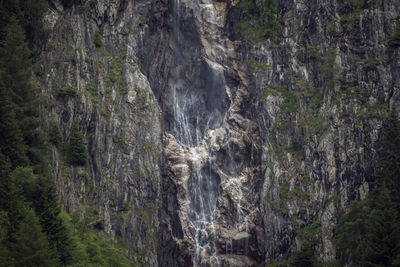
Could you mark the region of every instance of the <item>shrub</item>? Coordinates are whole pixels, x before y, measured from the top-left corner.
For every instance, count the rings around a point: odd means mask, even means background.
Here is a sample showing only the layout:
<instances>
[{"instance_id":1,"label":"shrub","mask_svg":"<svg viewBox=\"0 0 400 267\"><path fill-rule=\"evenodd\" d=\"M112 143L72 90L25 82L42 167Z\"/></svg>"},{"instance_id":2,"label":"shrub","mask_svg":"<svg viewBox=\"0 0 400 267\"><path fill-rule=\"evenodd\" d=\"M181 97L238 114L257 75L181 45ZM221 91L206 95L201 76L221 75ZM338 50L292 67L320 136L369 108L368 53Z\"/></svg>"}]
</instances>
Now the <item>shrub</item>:
<instances>
[{"instance_id":1,"label":"shrub","mask_svg":"<svg viewBox=\"0 0 400 267\"><path fill-rule=\"evenodd\" d=\"M97 30L95 34L94 41L94 43L97 48L101 48L103 47L103 43L102 36L99 30Z\"/></svg>"},{"instance_id":2,"label":"shrub","mask_svg":"<svg viewBox=\"0 0 400 267\"><path fill-rule=\"evenodd\" d=\"M57 95L63 99L64 101L67 98L71 97L75 97L79 95L78 94L77 88L69 86L61 86L57 91Z\"/></svg>"}]
</instances>

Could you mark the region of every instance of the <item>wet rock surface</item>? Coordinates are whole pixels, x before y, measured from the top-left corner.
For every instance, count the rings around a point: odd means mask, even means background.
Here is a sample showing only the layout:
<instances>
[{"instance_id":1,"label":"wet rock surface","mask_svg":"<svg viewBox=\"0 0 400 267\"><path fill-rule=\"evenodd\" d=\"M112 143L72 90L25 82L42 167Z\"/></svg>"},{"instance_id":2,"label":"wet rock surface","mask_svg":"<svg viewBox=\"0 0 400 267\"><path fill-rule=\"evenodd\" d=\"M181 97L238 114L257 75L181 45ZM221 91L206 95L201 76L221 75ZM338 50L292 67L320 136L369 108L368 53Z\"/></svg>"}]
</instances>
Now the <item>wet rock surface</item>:
<instances>
[{"instance_id":1,"label":"wet rock surface","mask_svg":"<svg viewBox=\"0 0 400 267\"><path fill-rule=\"evenodd\" d=\"M35 64L35 77L50 105L49 120L59 125L66 143L74 120L78 120L80 130L85 134L89 153L88 167L68 166L63 159L62 150L52 147L52 165L62 205L69 212L86 205L98 207L106 228L99 233L123 242L131 259L139 265L162 266L255 266L291 257L299 250L307 235L315 239L313 249L323 262L336 258L332 242L339 214L347 209L352 200L364 198L373 183L371 171L375 148L384 115L391 110L399 111L399 49L388 45L387 41L399 23L400 5L396 0L376 1L364 9L351 9L342 1L277 1L276 19L279 23L276 37L253 42L238 32L237 23L242 17L237 1L186 0L164 1L139 1L117 0L89 2L65 11L59 2L55 0L46 18L50 36ZM65 88L74 90L73 96L61 95Z\"/></svg>"}]
</instances>

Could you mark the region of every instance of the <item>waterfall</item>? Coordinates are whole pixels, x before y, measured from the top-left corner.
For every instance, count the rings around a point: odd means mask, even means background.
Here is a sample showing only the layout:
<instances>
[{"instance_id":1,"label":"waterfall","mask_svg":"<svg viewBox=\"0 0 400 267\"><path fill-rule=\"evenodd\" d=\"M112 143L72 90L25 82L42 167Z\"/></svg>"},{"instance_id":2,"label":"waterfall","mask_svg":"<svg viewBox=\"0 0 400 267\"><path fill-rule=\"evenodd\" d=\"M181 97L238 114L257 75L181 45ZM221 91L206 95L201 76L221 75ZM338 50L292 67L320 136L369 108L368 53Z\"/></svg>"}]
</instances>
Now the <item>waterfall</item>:
<instances>
[{"instance_id":1,"label":"waterfall","mask_svg":"<svg viewBox=\"0 0 400 267\"><path fill-rule=\"evenodd\" d=\"M184 214L182 218L185 234L188 238L193 240L194 248L192 260L194 266L219 266L218 255L216 221L219 215L217 206L220 183L220 178L213 168L216 164L214 153L211 146L204 145L206 141L216 130L224 126L227 109L227 94L220 65L206 57L199 37L193 34L195 19L187 11L188 6L202 16L195 17L207 20L208 30L205 34L212 45L219 45L215 42L217 31L217 16L213 5L210 1L189 4L182 0L174 0L172 10L172 40L171 44L173 61L170 67L168 84L170 109L170 118L167 130L174 136L177 143L182 147L180 159L188 169L182 176L187 177L183 183L185 198L182 204L181 209ZM237 172L228 138L227 150L227 159L231 178L229 182L235 190L236 215L234 228L238 228L244 222L240 200L242 196L240 176ZM226 245L226 252L233 253L232 238ZM229 135L228 131L224 131L224 136Z\"/></svg>"}]
</instances>

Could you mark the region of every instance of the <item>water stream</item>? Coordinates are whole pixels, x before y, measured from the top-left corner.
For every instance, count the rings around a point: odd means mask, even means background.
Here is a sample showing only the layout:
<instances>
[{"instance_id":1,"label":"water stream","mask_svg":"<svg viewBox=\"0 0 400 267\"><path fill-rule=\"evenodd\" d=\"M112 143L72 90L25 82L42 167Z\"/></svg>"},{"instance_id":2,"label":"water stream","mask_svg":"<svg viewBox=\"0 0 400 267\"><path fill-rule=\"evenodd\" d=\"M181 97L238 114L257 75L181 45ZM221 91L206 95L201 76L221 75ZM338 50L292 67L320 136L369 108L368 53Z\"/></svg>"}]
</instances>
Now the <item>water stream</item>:
<instances>
[{"instance_id":1,"label":"water stream","mask_svg":"<svg viewBox=\"0 0 400 267\"><path fill-rule=\"evenodd\" d=\"M211 151L198 148L204 138L210 130L222 127L226 110L226 91L218 67L202 58L202 53L197 53L196 49L202 50L200 41L195 39L192 32L188 32L186 27L190 28L191 21L181 17L181 0L175 0L173 8L172 29L173 37L173 55L174 63L171 67L168 85L171 93L172 113L172 124L169 130L180 145L187 148L186 152L182 152L181 160L189 166L190 176L184 187L186 191L186 209L190 234L194 241L193 266L199 266L210 265L219 266L217 253L215 221L218 215L217 203L219 186L220 182L217 174L213 173L214 158ZM212 2L198 5L205 13L209 19L211 36L215 35L215 11ZM239 199L237 210L237 222L243 222ZM235 188L239 188L238 197L242 197L239 184L239 177L235 174ZM229 155L229 163L233 164L232 155ZM232 242L228 250L232 251ZM234 165L231 169L235 170Z\"/></svg>"}]
</instances>

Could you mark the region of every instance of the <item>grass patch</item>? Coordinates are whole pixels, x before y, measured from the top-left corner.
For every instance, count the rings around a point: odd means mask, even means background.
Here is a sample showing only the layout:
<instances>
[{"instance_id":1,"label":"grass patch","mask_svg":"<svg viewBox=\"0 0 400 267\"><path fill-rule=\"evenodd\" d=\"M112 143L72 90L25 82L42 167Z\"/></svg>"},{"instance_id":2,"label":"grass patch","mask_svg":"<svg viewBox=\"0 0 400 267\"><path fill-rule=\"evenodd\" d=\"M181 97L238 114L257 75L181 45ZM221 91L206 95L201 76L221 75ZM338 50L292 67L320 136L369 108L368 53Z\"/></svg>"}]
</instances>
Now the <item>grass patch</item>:
<instances>
[{"instance_id":1,"label":"grass patch","mask_svg":"<svg viewBox=\"0 0 400 267\"><path fill-rule=\"evenodd\" d=\"M271 66L266 63L261 63L257 61L254 59L250 59L245 62L249 65L253 72L257 72L269 70L271 69Z\"/></svg>"},{"instance_id":2,"label":"grass patch","mask_svg":"<svg viewBox=\"0 0 400 267\"><path fill-rule=\"evenodd\" d=\"M303 155L303 147L298 141L294 140L291 144L291 145L286 148L286 150L297 158L301 158Z\"/></svg>"},{"instance_id":3,"label":"grass patch","mask_svg":"<svg viewBox=\"0 0 400 267\"><path fill-rule=\"evenodd\" d=\"M254 44L262 42L268 39L275 40L279 29L279 23L277 19L277 0L262 0L258 1L254 0L241 0L237 6L236 11L238 18L234 22L234 30L248 41Z\"/></svg>"}]
</instances>

